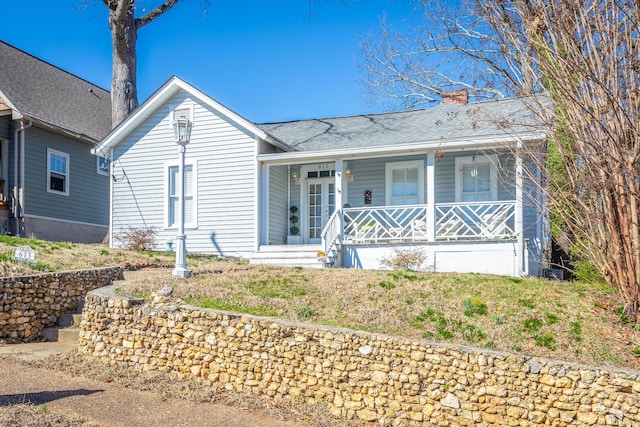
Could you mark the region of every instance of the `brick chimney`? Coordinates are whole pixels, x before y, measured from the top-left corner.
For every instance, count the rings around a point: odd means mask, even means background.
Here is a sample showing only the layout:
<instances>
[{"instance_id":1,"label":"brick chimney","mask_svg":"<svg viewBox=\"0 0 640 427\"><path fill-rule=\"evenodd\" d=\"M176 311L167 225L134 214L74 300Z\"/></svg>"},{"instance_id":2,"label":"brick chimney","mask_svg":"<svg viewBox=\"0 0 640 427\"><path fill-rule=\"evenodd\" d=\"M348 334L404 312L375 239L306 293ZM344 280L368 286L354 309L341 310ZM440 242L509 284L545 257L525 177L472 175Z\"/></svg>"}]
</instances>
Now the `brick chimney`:
<instances>
[{"instance_id":1,"label":"brick chimney","mask_svg":"<svg viewBox=\"0 0 640 427\"><path fill-rule=\"evenodd\" d=\"M461 89L457 90L443 91L441 96L442 98L442 103L449 103L463 105L468 104L468 93L467 89Z\"/></svg>"}]
</instances>

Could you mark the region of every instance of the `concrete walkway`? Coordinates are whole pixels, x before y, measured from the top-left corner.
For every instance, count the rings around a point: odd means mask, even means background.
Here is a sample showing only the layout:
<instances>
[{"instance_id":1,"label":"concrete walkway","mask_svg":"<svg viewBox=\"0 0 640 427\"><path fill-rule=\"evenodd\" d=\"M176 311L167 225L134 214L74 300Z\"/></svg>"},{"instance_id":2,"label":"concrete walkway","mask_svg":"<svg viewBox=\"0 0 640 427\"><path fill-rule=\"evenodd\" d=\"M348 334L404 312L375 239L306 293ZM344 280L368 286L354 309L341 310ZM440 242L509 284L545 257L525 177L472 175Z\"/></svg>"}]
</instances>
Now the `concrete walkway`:
<instances>
[{"instance_id":1,"label":"concrete walkway","mask_svg":"<svg viewBox=\"0 0 640 427\"><path fill-rule=\"evenodd\" d=\"M25 361L30 361L42 359L52 355L57 355L75 349L78 345L63 344L55 342L37 342L35 343L9 344L0 344L0 358L4 355L9 355Z\"/></svg>"},{"instance_id":2,"label":"concrete walkway","mask_svg":"<svg viewBox=\"0 0 640 427\"><path fill-rule=\"evenodd\" d=\"M46 410L53 413L82 417L103 427L192 426L286 427L300 427L313 425L312 420L286 420L273 418L261 410L246 410L225 405L209 403L196 403L179 399L166 399L154 392L136 390L114 383L109 383L71 375L67 373L29 366L5 355L13 355L27 360L60 352L62 348L55 343L5 345L0 348L0 407L15 404L46 405Z\"/></svg>"}]
</instances>

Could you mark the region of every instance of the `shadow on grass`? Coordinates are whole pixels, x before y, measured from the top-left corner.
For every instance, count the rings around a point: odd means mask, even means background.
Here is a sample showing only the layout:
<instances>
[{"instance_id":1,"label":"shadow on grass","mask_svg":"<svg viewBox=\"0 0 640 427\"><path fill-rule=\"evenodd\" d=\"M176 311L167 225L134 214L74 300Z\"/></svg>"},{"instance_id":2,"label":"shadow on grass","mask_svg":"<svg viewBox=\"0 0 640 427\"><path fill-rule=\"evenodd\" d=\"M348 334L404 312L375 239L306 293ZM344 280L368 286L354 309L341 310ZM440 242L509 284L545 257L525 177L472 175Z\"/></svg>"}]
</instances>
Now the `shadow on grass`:
<instances>
[{"instance_id":1,"label":"shadow on grass","mask_svg":"<svg viewBox=\"0 0 640 427\"><path fill-rule=\"evenodd\" d=\"M41 405L56 400L74 396L84 396L105 391L103 390L96 390L79 389L75 390L67 390L47 391L28 393L11 394L5 395L0 394L0 406L7 406L17 404L22 404Z\"/></svg>"}]
</instances>

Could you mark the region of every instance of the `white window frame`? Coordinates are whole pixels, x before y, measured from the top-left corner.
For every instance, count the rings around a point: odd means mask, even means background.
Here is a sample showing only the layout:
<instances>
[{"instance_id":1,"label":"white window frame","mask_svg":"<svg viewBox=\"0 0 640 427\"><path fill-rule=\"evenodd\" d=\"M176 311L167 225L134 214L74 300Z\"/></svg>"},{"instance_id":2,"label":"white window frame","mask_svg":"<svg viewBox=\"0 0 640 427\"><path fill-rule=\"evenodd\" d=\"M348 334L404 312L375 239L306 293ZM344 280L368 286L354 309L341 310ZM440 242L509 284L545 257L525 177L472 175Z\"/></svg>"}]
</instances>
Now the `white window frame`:
<instances>
[{"instance_id":1,"label":"white window frame","mask_svg":"<svg viewBox=\"0 0 640 427\"><path fill-rule=\"evenodd\" d=\"M393 170L398 169L404 169L417 168L418 204L424 204L425 200L425 189L424 160L408 160L410 161L391 162L385 163L385 202L386 206L391 206L392 194L392 184Z\"/></svg>"},{"instance_id":2,"label":"white window frame","mask_svg":"<svg viewBox=\"0 0 640 427\"><path fill-rule=\"evenodd\" d=\"M498 177L497 170L497 156L493 154L478 154L474 156L460 156L455 158L455 202L462 202L463 184L463 176L464 164L473 163L473 159L475 156L475 160L478 165L484 165L488 164L490 167L490 187L491 201L498 201L498 188L497 181Z\"/></svg>"},{"instance_id":3,"label":"white window frame","mask_svg":"<svg viewBox=\"0 0 640 427\"><path fill-rule=\"evenodd\" d=\"M179 167L178 161L166 161L164 167L164 206L164 229L177 229L178 228L177 224L170 224L170 168L175 167ZM198 193L197 185L198 181L198 164L196 160L185 161L185 167L192 166L192 185L193 193L192 198L193 202L193 222L185 222L185 228L194 229L198 228L198 205L197 201Z\"/></svg>"},{"instance_id":4,"label":"white window frame","mask_svg":"<svg viewBox=\"0 0 640 427\"><path fill-rule=\"evenodd\" d=\"M50 193L60 195L69 196L70 188L70 155L66 153L56 150L48 148L47 151L47 192ZM66 158L65 159L66 169L64 176L65 180L65 187L64 191L60 191L51 189L51 176L52 172L51 167L51 154ZM58 174L60 172L53 172Z\"/></svg>"},{"instance_id":5,"label":"white window frame","mask_svg":"<svg viewBox=\"0 0 640 427\"><path fill-rule=\"evenodd\" d=\"M96 173L100 175L108 176L110 175L109 170L109 164L107 158L102 156L96 156ZM102 159L104 159L105 164L107 165L107 169L103 169L100 164Z\"/></svg>"}]
</instances>

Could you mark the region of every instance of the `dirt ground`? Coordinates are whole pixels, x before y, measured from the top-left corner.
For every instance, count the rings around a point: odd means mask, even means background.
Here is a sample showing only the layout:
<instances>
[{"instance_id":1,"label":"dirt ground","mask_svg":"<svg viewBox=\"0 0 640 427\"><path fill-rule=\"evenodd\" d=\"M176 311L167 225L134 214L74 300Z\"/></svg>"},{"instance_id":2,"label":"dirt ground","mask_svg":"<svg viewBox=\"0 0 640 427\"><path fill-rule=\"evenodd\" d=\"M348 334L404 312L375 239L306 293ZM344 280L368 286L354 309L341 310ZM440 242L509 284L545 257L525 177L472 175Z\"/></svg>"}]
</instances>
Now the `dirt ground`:
<instances>
[{"instance_id":1,"label":"dirt ground","mask_svg":"<svg viewBox=\"0 0 640 427\"><path fill-rule=\"evenodd\" d=\"M141 391L118 384L89 379L62 372L30 366L10 356L2 356L0 360L0 410L11 405L26 404L37 406L40 412L60 414L70 417L78 417L87 421L84 425L109 427L154 426L205 426L288 427L298 427L314 425L310 420L297 421L289 419L278 419L261 410L242 408L213 403L199 403L173 398L164 398L159 394L148 391ZM32 426L40 425L36 420L33 424L19 424ZM4 425L0 411L0 424Z\"/></svg>"}]
</instances>

